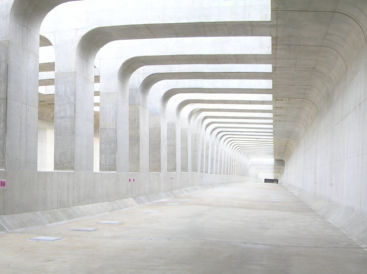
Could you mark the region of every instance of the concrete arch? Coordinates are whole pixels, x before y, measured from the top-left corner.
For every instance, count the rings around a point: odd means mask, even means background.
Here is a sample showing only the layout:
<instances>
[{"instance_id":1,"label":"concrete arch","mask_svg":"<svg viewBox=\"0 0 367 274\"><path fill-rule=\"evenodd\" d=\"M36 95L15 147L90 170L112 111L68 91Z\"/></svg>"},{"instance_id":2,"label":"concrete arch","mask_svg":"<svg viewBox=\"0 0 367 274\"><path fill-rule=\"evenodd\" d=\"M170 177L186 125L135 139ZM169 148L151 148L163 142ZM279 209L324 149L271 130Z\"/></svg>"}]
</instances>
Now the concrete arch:
<instances>
[{"instance_id":1,"label":"concrete arch","mask_svg":"<svg viewBox=\"0 0 367 274\"><path fill-rule=\"evenodd\" d=\"M82 39L80 44L82 49L86 48L82 45L86 45L90 42L96 40L96 36L98 38L98 42L94 44L96 48L100 47L103 43L105 44L111 41L116 40L120 37L124 37L124 39L134 39L147 38L152 37L148 35L144 36L146 33L146 28L138 25L134 25L134 34L128 31L128 27L115 26L111 27L104 27L92 30L88 32ZM162 26L152 24L150 25L146 25L149 29L153 30L157 27L161 28ZM88 49L89 53L93 55L96 49ZM170 31L168 28L166 34L165 32L166 37L170 37ZM184 29L187 25L180 25L180 29ZM243 35L244 33L240 34L236 32L236 35ZM88 55L83 49L83 54ZM142 36L138 36L140 32ZM192 22L187 24L193 24ZM177 35L177 32L174 34ZM120 147L122 146L117 146Z\"/></svg>"},{"instance_id":2,"label":"concrete arch","mask_svg":"<svg viewBox=\"0 0 367 274\"><path fill-rule=\"evenodd\" d=\"M127 31L128 27L116 26L108 27L104 27L88 31L86 35L82 38L82 41L85 37L86 41L92 42L90 41L96 42L96 37L99 42L94 44L96 47L101 46L97 44L100 43L107 43L118 38L118 36L124 37L128 39L137 38L146 38L151 36L144 36L144 32L147 30L142 27L141 29L139 25L130 25L133 27L139 26L134 30L136 35L134 36L128 36L133 34ZM155 25L156 24L145 25L151 30L156 28L154 27L159 27L159 24ZM309 11L314 15L318 16L319 11ZM189 25L183 24L184 25L179 25L181 30ZM168 37L171 30L167 29L167 32L164 34ZM335 12L332 8L327 12ZM287 12L290 14L292 13L292 8ZM271 24L264 24L265 27L269 25L271 29ZM239 32L235 35L243 35L243 31L241 34ZM310 39L313 41L320 41L317 39ZM319 23L318 21L314 21L315 25ZM189 23L191 28L194 23ZM141 32L142 36L138 36ZM348 26L349 23L344 23ZM92 48L91 52L95 51ZM81 41L81 46L83 43ZM83 44L88 44L87 42ZM322 18L322 15L319 16ZM239 26L238 24L235 26ZM276 49L278 50L278 46Z\"/></svg>"},{"instance_id":3,"label":"concrete arch","mask_svg":"<svg viewBox=\"0 0 367 274\"><path fill-rule=\"evenodd\" d=\"M220 129L235 129L233 128L240 129L245 129L250 131L248 132L273 132L273 128L262 128L256 127L253 125L251 125L240 123L230 125L226 124L220 124L214 124L211 128L207 130L207 133L210 135L214 135L215 137L216 132Z\"/></svg>"},{"instance_id":4,"label":"concrete arch","mask_svg":"<svg viewBox=\"0 0 367 274\"><path fill-rule=\"evenodd\" d=\"M250 53L246 47L239 48L234 41L241 42L239 41L246 42L246 37L245 39L233 37L231 38L222 39L220 38L209 38L212 40L204 39L195 39L191 42L184 42L184 40L172 39L172 43L176 43L175 46L170 47L169 52L156 43L156 48L152 48L152 42L146 42L148 47L149 44L151 48L144 47L143 46L141 50L129 55L133 56L145 53L165 54L168 56L173 56L172 53L186 53L191 59L199 53L201 53L200 57L201 56L207 56L203 53L213 53L214 51L219 54L223 49L223 42L226 41L227 45L224 53L229 53L233 51L240 53L245 53L243 54ZM119 114L119 119L123 119L123 118L128 117L127 112L128 110L126 93L128 89L127 87L127 83L131 76L134 71L128 69L132 67L124 64L134 57L128 56L129 57L123 56L122 60L127 60L125 61L118 60L115 65L119 72L119 84L114 85L104 88L115 91L120 90L114 95L109 93L108 95L110 102L119 102L119 107L123 109L116 111L122 114ZM129 142L123 139L119 141L120 140L107 140L108 144L119 142L124 144L122 145L115 145L124 150L123 153L120 151L116 154L121 155L138 155L137 150L126 152L127 148L123 148ZM130 116L134 118L131 119L130 124L134 124L134 121L139 121L139 117L137 120L135 117L139 114L133 112L139 109L133 110L130 109ZM117 123L118 126L125 125L125 128L116 130L122 132L128 132L128 128L126 128L127 122L123 120ZM106 154L108 158L116 149L111 148ZM125 164L130 161L120 159L116 159L116 162L122 162ZM213 47L212 43L213 39L218 42L218 47ZM228 59L229 54L224 54L223 60L227 58L228 62L231 58ZM116 44L120 52L124 52L123 48ZM227 44L231 41L233 41L234 48L233 48ZM138 163L137 163L133 165L133 169L130 171L136 170ZM114 165L111 165L111 167L107 167L107 170L114 170ZM109 127L107 135L111 137L111 130ZM138 146L140 144L132 143L134 147ZM116 94L120 92L123 94L121 96ZM235 55L233 56L241 57L242 55ZM211 59L214 55L209 55ZM259 52L264 51L261 48ZM162 59L166 56L162 55ZM193 59L189 62L193 63ZM134 102L130 102L130 104L134 104ZM134 130L138 130L136 126ZM122 107L121 106L122 104L126 104ZM101 110L101 116L103 113ZM142 148L141 150L147 150ZM108 110L108 115L110 112ZM265 52L267 52L266 48ZM194 55L194 53L198 53ZM219 58L215 58L218 60ZM130 99L133 97L132 95ZM193 45L198 44L195 46ZM117 96L119 97L112 97Z\"/></svg>"},{"instance_id":5,"label":"concrete arch","mask_svg":"<svg viewBox=\"0 0 367 274\"><path fill-rule=\"evenodd\" d=\"M97 29L95 33L93 32L96 36L101 37L97 34L98 32L101 33L104 31L100 29L97 31ZM110 37L105 39L109 40L107 41L109 41L113 38ZM118 30L114 29L113 32L117 31L116 32L116 33L119 32ZM125 35L123 36L128 37L128 35ZM133 38L138 38L140 37L136 37L136 36ZM149 27L154 27L152 26L151 26ZM93 36L92 33L91 35ZM113 34L112 36L114 36ZM113 39L115 39L114 37Z\"/></svg>"}]
</instances>

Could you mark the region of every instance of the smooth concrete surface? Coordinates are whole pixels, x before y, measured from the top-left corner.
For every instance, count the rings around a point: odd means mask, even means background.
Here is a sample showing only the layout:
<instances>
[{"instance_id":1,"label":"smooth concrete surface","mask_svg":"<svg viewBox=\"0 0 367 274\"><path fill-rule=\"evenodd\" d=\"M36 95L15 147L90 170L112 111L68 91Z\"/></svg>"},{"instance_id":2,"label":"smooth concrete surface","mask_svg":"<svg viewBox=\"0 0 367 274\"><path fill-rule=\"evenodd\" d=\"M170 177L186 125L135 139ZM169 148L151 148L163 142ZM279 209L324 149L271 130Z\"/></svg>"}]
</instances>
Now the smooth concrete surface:
<instances>
[{"instance_id":1,"label":"smooth concrete surface","mask_svg":"<svg viewBox=\"0 0 367 274\"><path fill-rule=\"evenodd\" d=\"M329 102L298 143L293 153L286 162L282 183L292 189L296 189L297 193L307 201L313 207L317 201L318 211L322 211L326 218L335 219L335 223L345 230L352 237L357 239L367 246L367 187L366 183L367 171L366 167L367 161L367 129L365 121L367 114L367 95L366 91L367 85L367 60L366 47L364 53L352 62L347 72L336 87L335 93L330 96Z\"/></svg>"},{"instance_id":2,"label":"smooth concrete surface","mask_svg":"<svg viewBox=\"0 0 367 274\"><path fill-rule=\"evenodd\" d=\"M307 204L322 217L339 228L342 231L361 246L367 249L367 219L366 214L358 210L354 209L350 207L343 206L336 202L333 202L323 197L308 193L299 188L292 186L288 185L285 187Z\"/></svg>"},{"instance_id":3,"label":"smooth concrete surface","mask_svg":"<svg viewBox=\"0 0 367 274\"><path fill-rule=\"evenodd\" d=\"M30 264L36 266L37 272L80 272L83 263L92 272L106 272L104 268L126 265L127 272L153 272L326 273L363 273L366 262L365 253L342 233L363 247L367 246L366 128L367 106L367 0L235 0L199 1L135 0L76 1L68 0L1 0L0 9L0 232L60 222L133 206L122 213L111 213L107 218L122 217L121 231L103 231L99 226L94 233L99 239L78 237L62 228L76 224L76 229L90 225L90 220L5 234L0 260L9 260L2 269L21 273ZM233 183L250 177L278 177L282 185L293 192L320 215L338 227L331 226L279 185L250 185L224 186L153 205L145 205L160 198L174 198L188 188L203 188L216 184ZM36 242L18 243L16 237L38 232L54 232L64 239L53 244L64 249L58 250L39 249ZM147 221L139 215L137 206L159 208L157 218ZM220 65L256 65L249 71L221 69ZM271 129L255 127L263 117L271 121ZM244 119L256 118L250 122L220 121L231 116ZM53 54L43 59L43 47L49 47ZM56 263L42 271L44 259ZM269 65L271 70L259 71L257 65Z\"/></svg>"},{"instance_id":4,"label":"smooth concrete surface","mask_svg":"<svg viewBox=\"0 0 367 274\"><path fill-rule=\"evenodd\" d=\"M215 183L223 183L236 182L244 178L237 176L213 175L194 173L129 173L107 172L24 172L16 174L0 172L3 179L5 173L8 179L6 189L0 189L0 215L18 214L28 212L33 212L57 209L97 203L109 202L124 199L158 194L164 192L169 192L193 186L204 185ZM15 177L23 179L15 184L12 179ZM23 188L22 193L18 188Z\"/></svg>"},{"instance_id":5,"label":"smooth concrete surface","mask_svg":"<svg viewBox=\"0 0 367 274\"><path fill-rule=\"evenodd\" d=\"M0 266L3 273L251 273L284 274L288 273L307 274L311 273L334 274L343 274L364 273L367 267L367 252L358 246L337 229L321 218L308 207L279 185L256 183L238 183L220 186L191 193L149 204L65 223L22 230L12 233L0 234ZM29 240L40 236L60 237L61 241L41 242ZM81 228L97 229L95 231L83 232ZM105 220L116 224L101 224Z\"/></svg>"}]
</instances>

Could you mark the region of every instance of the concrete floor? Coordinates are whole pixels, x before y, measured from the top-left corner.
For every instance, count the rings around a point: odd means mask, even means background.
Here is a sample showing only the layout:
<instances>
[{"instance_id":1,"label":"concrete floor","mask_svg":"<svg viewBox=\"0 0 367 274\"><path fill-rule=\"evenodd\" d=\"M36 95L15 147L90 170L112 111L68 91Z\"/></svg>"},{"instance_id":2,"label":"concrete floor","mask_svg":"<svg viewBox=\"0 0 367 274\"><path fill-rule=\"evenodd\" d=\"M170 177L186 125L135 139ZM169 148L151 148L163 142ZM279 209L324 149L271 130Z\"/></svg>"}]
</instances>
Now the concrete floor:
<instances>
[{"instance_id":1,"label":"concrete floor","mask_svg":"<svg viewBox=\"0 0 367 274\"><path fill-rule=\"evenodd\" d=\"M337 229L322 219L291 194L278 185L264 184L231 184L186 195L174 200L167 200L144 206L114 212L72 222L44 227L28 229L14 233L0 234L0 273L270 273L274 274L299 273L345 274L358 273L367 273L367 252L360 248ZM29 239L37 236L55 236L63 239L53 242L37 242ZM100 224L101 220L122 221L122 224ZM72 230L76 228L96 228L96 231L86 232Z\"/></svg>"}]
</instances>

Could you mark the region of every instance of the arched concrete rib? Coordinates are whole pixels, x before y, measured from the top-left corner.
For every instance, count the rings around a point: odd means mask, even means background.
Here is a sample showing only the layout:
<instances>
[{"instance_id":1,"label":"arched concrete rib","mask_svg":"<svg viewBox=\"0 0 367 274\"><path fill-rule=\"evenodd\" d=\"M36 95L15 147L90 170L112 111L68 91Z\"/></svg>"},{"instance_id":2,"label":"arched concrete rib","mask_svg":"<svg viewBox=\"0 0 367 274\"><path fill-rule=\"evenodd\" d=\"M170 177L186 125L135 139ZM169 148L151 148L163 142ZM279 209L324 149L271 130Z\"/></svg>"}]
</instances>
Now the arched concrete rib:
<instances>
[{"instance_id":1,"label":"arched concrete rib","mask_svg":"<svg viewBox=\"0 0 367 274\"><path fill-rule=\"evenodd\" d=\"M218 108L218 106L214 104L212 108L205 107L203 108L196 108L190 111L188 115L188 119L190 124L199 123L200 127L202 127L202 123L206 120L205 119L206 116L202 114L205 113L209 113L210 116L218 117L218 114L221 118L222 117L220 113L225 114L230 113L228 114L237 115L235 114L241 115L242 119L244 117L248 117L248 116L245 115L248 113L267 113L266 115L270 117L262 117L259 119L266 118L273 118L273 111L271 110L261 110L263 111L255 110L243 110L227 108ZM250 118L252 119L254 117L249 117ZM238 116L233 116L236 117Z\"/></svg>"},{"instance_id":2,"label":"arched concrete rib","mask_svg":"<svg viewBox=\"0 0 367 274\"><path fill-rule=\"evenodd\" d=\"M152 64L138 68L134 65L134 71L129 70L130 65L124 66L130 59L126 61L123 66L125 72L124 75L132 75L124 78L129 78L129 96L130 104L134 104L139 103L134 92L139 91L138 92L143 93L143 101L151 86L147 82L145 77L149 77L150 74L148 69L156 71L167 71L170 73L163 73L163 75L172 75L173 78L183 78L187 75L193 79L200 79L204 74L206 78L216 79L221 74L228 78L235 78L248 75L252 76L257 74L270 76L270 73L261 73L239 72L244 65L242 62L252 61L252 63L260 61L259 59L266 63L265 60L269 58L269 55L229 55L221 54L216 56L210 55L185 55L185 58L179 55L170 56L170 64L152 66ZM138 131L133 129L137 126L132 122L141 120L133 118L129 122L130 131L139 133ZM130 146L132 155L133 162L137 162L136 155L138 155L137 150ZM160 64L165 62L155 56L148 57L154 59L149 61ZM232 61L239 64L228 66L218 66L218 64L232 62ZM203 63L209 63L210 65L205 66L201 65L201 69L199 70L194 62ZM140 139L140 143L144 143L143 137L130 135L133 140ZM184 65L189 62L192 66ZM144 101L141 105L147 105ZM146 60L142 56L140 59ZM205 72L200 72L200 70L207 71ZM180 61L184 63L179 65ZM138 149L142 151L145 149ZM215 76L209 76L213 74ZM138 164L132 164L135 166Z\"/></svg>"},{"instance_id":3,"label":"arched concrete rib","mask_svg":"<svg viewBox=\"0 0 367 274\"><path fill-rule=\"evenodd\" d=\"M241 139L229 138L226 140L230 139L231 140L226 142L229 149L233 148L234 146L238 146L242 148L247 148L250 150L257 150L261 151L262 149L265 151L267 151L269 149L273 149L273 144L271 143L262 143L246 144L241 142Z\"/></svg>"},{"instance_id":4,"label":"arched concrete rib","mask_svg":"<svg viewBox=\"0 0 367 274\"><path fill-rule=\"evenodd\" d=\"M337 35L329 35L325 41L327 41L327 45L320 45L320 41L324 41L322 37L325 37L325 31L321 31L316 33L311 33L311 37L307 31L308 25L306 31L297 33L292 32L292 30L287 28L286 24L281 24L282 20L289 14L296 12L300 12L291 9L287 11L284 16L284 11L279 11L282 12L282 16L278 16L275 11L275 17L277 22L280 22L280 25L285 28L279 33L286 33L287 37L296 38L293 40L303 43L307 46L311 43L316 43L313 45L317 49L318 46L322 46L329 47L329 43L332 47L334 44L338 44L336 40L332 40L335 38L338 39L343 37L343 35L339 34L333 30L330 30L330 34L336 33ZM125 33L124 30L112 29L105 29L98 32L93 33L96 35L94 37L100 38L100 40L107 39L107 40L116 39L117 36L124 36L124 39L141 38L139 35L129 37L128 33ZM303 19L307 19L309 15L312 16L314 20L308 20L314 24L312 29L316 29L320 23L319 18L324 18L325 16L324 12L333 13L335 10L333 6L332 9L329 5L325 5L324 9L327 11L323 10L308 11L309 14L303 15L302 16ZM348 30L352 28L354 30L356 25L355 22L349 23L344 23L343 19L340 19L339 16L334 16L338 19L333 19L328 14L327 18L331 20L336 20L340 21L340 29L343 29L343 27ZM332 65L328 67L335 68L339 66L335 66L336 59L333 54L329 54L329 59L332 61L326 62L318 62L318 66L319 68L321 63L327 63ZM338 48L334 51L340 52L342 57L346 52L354 52L346 48ZM274 49L275 49L274 55L278 57L278 51L281 47L279 45L275 45ZM318 87L315 88L322 91L318 93L314 92L315 96L319 94L322 94L324 87L321 89ZM335 74L336 76L340 75L340 72L335 72L334 68L331 73ZM360 32L354 31L352 32L357 36L360 36ZM162 28L158 29L154 29L153 33L156 31L162 32ZM104 38L103 32L110 32ZM264 26L274 27L270 23ZM314 65L312 65L312 70L317 70ZM286 3L289 4L289 7L292 7L292 3ZM152 29L153 25L149 25L149 28ZM89 42L94 42L92 38ZM320 54L321 58L325 54ZM326 72L328 70L324 69L322 70ZM318 102L323 100L314 100ZM281 42L281 37L278 37ZM317 87L320 84L316 83ZM328 94L325 91L324 94ZM286 51L289 52L294 52L292 51ZM322 82L325 83L324 79ZM139 27L137 31L139 32ZM281 61L280 59L276 61ZM359 27L357 26L356 30ZM144 30L140 30L142 32ZM332 41L331 43L328 41ZM328 29L325 30L328 31ZM329 24L324 24L327 25ZM308 35L303 35L306 34ZM319 81L321 80L316 80Z\"/></svg>"},{"instance_id":5,"label":"arched concrete rib","mask_svg":"<svg viewBox=\"0 0 367 274\"><path fill-rule=\"evenodd\" d=\"M171 73L158 73L152 74L145 78L141 85L143 87L141 90L143 96L147 96L153 86L162 81L171 80L188 80L201 79L205 80L210 79L226 80L231 79L235 80L238 79L265 79L272 80L272 73L254 72L228 72L224 71L220 72L193 72L187 71L189 72ZM169 100L162 99L164 103ZM172 91L178 88L173 88L169 90Z\"/></svg>"},{"instance_id":6,"label":"arched concrete rib","mask_svg":"<svg viewBox=\"0 0 367 274\"><path fill-rule=\"evenodd\" d=\"M204 131L207 131L208 128L217 125L224 125L222 124L231 125L245 125L249 127L253 125L265 126L269 125L269 126L273 124L273 120L267 120L255 119L247 118L249 119L243 118L239 119L239 117L235 117L234 119L228 119L218 118L220 117L212 118L209 122L205 122L209 119L207 119L208 116L204 117L203 126Z\"/></svg>"},{"instance_id":7,"label":"arched concrete rib","mask_svg":"<svg viewBox=\"0 0 367 274\"><path fill-rule=\"evenodd\" d=\"M274 112L275 112L273 120L275 121L274 126L274 132L275 143L278 148L276 149L285 150L281 147L284 147L286 141L281 141L285 138L289 138L290 135L286 133L286 137L282 137L282 133L277 129L277 126L282 127L282 125L286 125L292 128L292 130L296 130L297 135L290 138L295 138L288 144L290 145L296 141L297 136L301 134L304 130L304 126L296 118L300 108L296 105L297 106L293 106L295 114L293 120L288 120L293 118L292 116L286 115L282 115L282 113L277 112L277 106L274 107ZM238 110L208 109L198 109L196 110L192 110L189 115L189 120L192 121L201 113L206 111L221 112L231 112L235 113L239 112ZM278 118L278 115L281 115L281 119ZM282 153L280 153L279 157L282 157ZM251 111L244 111L245 113ZM261 111L264 112L266 111Z\"/></svg>"},{"instance_id":8,"label":"arched concrete rib","mask_svg":"<svg viewBox=\"0 0 367 274\"><path fill-rule=\"evenodd\" d=\"M293 101L302 100L304 99L294 98L284 98L288 101ZM282 99L283 98L279 98L278 101L281 101ZM307 98L305 101L307 102ZM257 90L252 90L255 91Z\"/></svg>"},{"instance_id":9,"label":"arched concrete rib","mask_svg":"<svg viewBox=\"0 0 367 274\"><path fill-rule=\"evenodd\" d=\"M270 146L273 147L273 143L271 140L267 141L249 141L246 139L241 138L243 137L234 138L236 137L228 137L230 138L226 138L223 142L224 145L229 146L234 144L239 145L246 147L260 147L264 146L266 147Z\"/></svg>"},{"instance_id":10,"label":"arched concrete rib","mask_svg":"<svg viewBox=\"0 0 367 274\"><path fill-rule=\"evenodd\" d=\"M253 34L270 36L273 30L262 27L272 24L261 22L254 24L247 22L205 22L207 23L201 22L198 23L165 23L151 24L129 25L125 25L98 27L93 29L84 34L81 38L78 46L81 52L84 52L85 56L93 58L102 47L110 42L120 40L152 39L159 38L196 37L214 37L237 36L252 36ZM237 31L227 31L234 26ZM204 29L209 29L212 28L213 32L208 32Z\"/></svg>"},{"instance_id":11,"label":"arched concrete rib","mask_svg":"<svg viewBox=\"0 0 367 274\"><path fill-rule=\"evenodd\" d=\"M273 128L262 128L256 127L246 124L241 123L237 123L237 124L228 125L224 124L213 125L210 130L207 131L208 134L211 135L215 136L218 130L234 129L238 129L238 130L242 129L244 130L248 130L248 132L273 132Z\"/></svg>"},{"instance_id":12,"label":"arched concrete rib","mask_svg":"<svg viewBox=\"0 0 367 274\"><path fill-rule=\"evenodd\" d=\"M273 136L261 136L257 135L257 136L240 133L226 131L228 132L221 133L217 140L220 144L221 143L225 144L225 141L227 138L234 137L242 139L245 139L242 137L247 137L250 139L259 140L263 139L267 139L271 140L272 139L271 137Z\"/></svg>"},{"instance_id":13,"label":"arched concrete rib","mask_svg":"<svg viewBox=\"0 0 367 274\"><path fill-rule=\"evenodd\" d=\"M166 54L170 56L174 53L186 53L190 55L194 53L212 53L216 51L218 54L223 53L226 55L232 51L239 53L240 52L245 53L249 51L245 48L247 47L240 48L227 45L225 50L223 52L223 43L233 41L229 44L236 44L241 41L244 43L247 41L239 37L223 39L219 37L209 39L196 39L197 43L193 43L193 37L190 41L178 40L173 40L176 44L168 50L164 48L159 44L156 43L155 47L152 49L152 42L147 42L147 47L141 47L141 51L136 51L138 52L130 55L146 52L152 54ZM130 123L130 124L136 128L140 125L131 123L135 121L139 121L139 119L135 119L136 113L140 110L137 108L134 109L135 113L131 112L132 107L128 111L128 106L120 106L127 103L127 99L123 94L123 96L112 99L115 103L120 102L116 107L121 109L115 113L119 113L118 117L122 120L117 121L118 132L128 132L130 128L127 128L128 122L122 119L129 117L126 112L130 111ZM120 155L128 155L137 162L136 155L140 155L139 151L148 150L140 147L138 152L135 148L140 144L132 143L135 145L125 145L129 144L129 140L124 140L123 137L129 135L123 135L115 147L122 149L124 151L118 151L117 154L120 157L124 157ZM121 75L120 82L121 83L120 88L112 87L111 90L120 90L121 91L126 90L126 85L131 74L130 72L127 74ZM123 170L127 168L126 163L133 162L126 159L121 159L117 158L116 162L119 167L118 170ZM107 146L112 148L101 156L102 160L106 154L108 158L115 150L110 144L116 143L116 138L114 140L103 142L109 145ZM130 171L135 171L138 167L138 163L131 165L133 168L128 167ZM213 46L213 44L207 42L213 42L214 39L217 42L218 46ZM121 50L122 53L129 49L125 47L126 50ZM105 115L102 109L101 116ZM106 131L112 131L109 127ZM101 137L101 141L104 134L102 132ZM132 138L134 141L140 138ZM116 66L120 66L119 61ZM107 136L112 136L109 132ZM267 39L266 44L270 41ZM119 70L123 69L122 65ZM111 112L107 110L107 114ZM259 52L264 51L260 49ZM119 164L118 163L122 163L126 165ZM251 49L249 53L253 51Z\"/></svg>"},{"instance_id":14,"label":"arched concrete rib","mask_svg":"<svg viewBox=\"0 0 367 274\"><path fill-rule=\"evenodd\" d=\"M141 89L144 96L148 92L153 85L160 81L171 79L183 79L185 76L181 74L177 76L177 73L155 73L153 79L148 76L143 82L141 86L144 87ZM275 86L273 87L273 91L275 98L279 97L281 98L293 97L297 98L296 94L291 95L284 92L289 88L283 84L277 82ZM277 79L281 77L283 80L288 73L292 77L297 79L300 77L294 77L294 72L290 71L288 72L283 69L279 72L276 66L274 66L274 71L269 79ZM200 76L194 76L196 75L187 74L187 79L196 79L196 77L202 77ZM303 88L309 89L312 87L309 85ZM311 103L315 105L320 102L316 101ZM304 76L304 71L303 71L299 74ZM157 71L159 71L159 66L157 66ZM315 111L318 111L318 106L317 106ZM211 78L211 76L205 77L204 78ZM269 61L274 62L274 59ZM266 76L266 74L259 74L262 75ZM325 79L329 82L329 79ZM278 76L279 73L279 77Z\"/></svg>"},{"instance_id":15,"label":"arched concrete rib","mask_svg":"<svg viewBox=\"0 0 367 274\"><path fill-rule=\"evenodd\" d=\"M243 146L263 146L261 145L268 146L273 146L273 145L272 141L257 141L259 142L253 141L247 141L240 138L237 139L233 137L226 139L226 145L229 146L233 144L237 144Z\"/></svg>"},{"instance_id":16,"label":"arched concrete rib","mask_svg":"<svg viewBox=\"0 0 367 274\"><path fill-rule=\"evenodd\" d=\"M161 100L162 102L162 108L165 109L170 99L177 95L188 94L228 94L229 96L232 94L264 94L271 95L273 90L269 89L254 89L248 88L250 89L242 88L202 88L198 87L196 88L175 88L167 90L164 94Z\"/></svg>"},{"instance_id":17,"label":"arched concrete rib","mask_svg":"<svg viewBox=\"0 0 367 274\"><path fill-rule=\"evenodd\" d=\"M265 101L259 101L239 100L229 100L231 99L225 100L215 100L195 99L191 99L193 100L187 99L189 100L184 100L179 103L176 109L176 114L179 116L183 109L188 106L192 104L202 104L223 105L245 105L243 104L250 105L267 105L271 106L273 102Z\"/></svg>"},{"instance_id":18,"label":"arched concrete rib","mask_svg":"<svg viewBox=\"0 0 367 274\"><path fill-rule=\"evenodd\" d=\"M241 130L223 129L218 129L214 136L215 139L220 141L221 140L222 140L223 135L230 133L236 135L240 135L245 137L256 138L273 138L273 133L271 132L249 132L245 130Z\"/></svg>"},{"instance_id":19,"label":"arched concrete rib","mask_svg":"<svg viewBox=\"0 0 367 274\"><path fill-rule=\"evenodd\" d=\"M123 41L111 43L103 49L105 53L110 54L109 49L117 49L122 55L122 60L116 57L112 61L117 69L122 69L121 62L137 55L146 55L159 54L163 55L184 54L214 53L216 54L223 53L228 54L233 53L267 53L270 48L269 37L260 38L265 44L265 48L254 49L238 46L244 43L251 44L254 38L248 37L216 37L210 38L194 37L189 40L180 38L173 38L169 41L165 40L166 44L168 41L172 47L166 48L162 47L162 40L157 40L151 41L147 40L139 41L140 40L130 41L128 45ZM120 78L110 80L112 86L110 90L116 93L118 97L111 99L115 102L117 110L116 126L119 133L128 132L128 118L127 81L127 76L119 74ZM117 134L117 139L115 147L111 147L111 153L116 152L115 169L122 171L129 170L129 161L126 157L130 155L127 135L123 134ZM75 154L82 157L79 162L83 168L91 165L92 156L87 157L88 153L86 148L92 146L91 139L86 137L92 131L87 128L92 128L93 124L89 123L83 127L76 129L76 136L80 136L84 135L82 144L76 148L79 152ZM84 60L84 64L77 62L84 70L81 74L79 80L83 82L78 84L78 88L84 86L83 93L88 93L87 88L90 84L91 75L90 64L87 63L94 58L89 59L85 56L79 56ZM82 112L76 111L81 117L77 119L77 123L91 120L86 117L92 115L88 113L89 109L84 105L93 101L87 96L92 96L92 94L84 94L83 100L75 100L81 104L80 109L88 110ZM70 151L70 146L59 146ZM216 41L217 46L213 47L212 42ZM228 43L227 47L223 48L224 43ZM74 119L70 118L70 123L73 123ZM63 125L67 124L63 118ZM73 138L69 138L65 140L73 140ZM110 145L114 142L106 142ZM60 141L64 142L65 137ZM85 71L88 67L90 71ZM81 142L81 138L76 138ZM71 162L66 159L65 162Z\"/></svg>"},{"instance_id":20,"label":"arched concrete rib","mask_svg":"<svg viewBox=\"0 0 367 274\"><path fill-rule=\"evenodd\" d=\"M196 67L194 66L177 66L168 65L150 66L150 70L159 71L167 71L169 72L156 74L153 75L161 77L161 76L168 77L168 79L183 79L187 80L192 79L228 79L242 79L239 77L242 77L258 75L269 79L271 74L267 73L241 72L241 66L217 66L217 64L211 64L211 66L201 66L201 70L207 71L205 72L195 71ZM130 103L132 105L134 95L132 92L140 91L143 95L143 99L149 92L149 88L151 88L149 77L151 75L149 72L148 67L141 67L132 74L129 86L130 97L129 95ZM133 129L138 126L131 122L142 120L135 118L136 114L134 114L130 122L130 131L138 134L140 136L134 135L130 135L133 144L135 140L140 139L140 143L146 143L145 136L141 136L138 131L139 130ZM131 155L132 155L131 160L133 162L133 166L137 166L137 156L138 154L136 149L130 145ZM223 55L219 55L215 58L217 62L221 62L221 58L227 59L229 56ZM253 89L254 93L260 93L259 90ZM251 58L244 58L247 59L257 59L252 55ZM224 89L222 93L229 91L229 89ZM234 93L240 93L238 89ZM141 105L147 105L144 101ZM144 151L144 149L139 149L139 151ZM144 154L139 157L144 158ZM139 168L144 169L144 165ZM207 91L208 94L213 92ZM258 79L262 77L254 77Z\"/></svg>"}]
</instances>

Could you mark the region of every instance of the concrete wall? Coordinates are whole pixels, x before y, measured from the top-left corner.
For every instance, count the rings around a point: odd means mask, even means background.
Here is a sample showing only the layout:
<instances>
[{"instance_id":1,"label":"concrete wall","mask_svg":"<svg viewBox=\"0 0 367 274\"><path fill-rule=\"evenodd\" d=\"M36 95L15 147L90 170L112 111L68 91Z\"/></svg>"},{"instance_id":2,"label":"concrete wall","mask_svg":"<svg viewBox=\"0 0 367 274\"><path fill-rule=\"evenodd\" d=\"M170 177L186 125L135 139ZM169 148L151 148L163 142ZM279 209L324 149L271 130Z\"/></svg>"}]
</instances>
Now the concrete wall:
<instances>
[{"instance_id":1,"label":"concrete wall","mask_svg":"<svg viewBox=\"0 0 367 274\"><path fill-rule=\"evenodd\" d=\"M345 76L336 86L325 107L300 141L292 155L286 162L284 174L281 182L287 187L302 197L313 207L340 227L352 237L367 245L367 229L367 140L367 48L365 48L357 60L351 62ZM350 218L355 218L353 222Z\"/></svg>"},{"instance_id":2,"label":"concrete wall","mask_svg":"<svg viewBox=\"0 0 367 274\"><path fill-rule=\"evenodd\" d=\"M151 195L199 185L199 184L208 182L206 175L194 173L135 173L99 172L74 172L70 171L42 172L20 172L14 173L5 171L0 173L1 177L7 179L7 189L0 189L0 215L36 211L48 210L102 202L109 202L126 198ZM215 183L238 182L241 178L233 176L221 176L217 177L213 176L214 180L209 183Z\"/></svg>"},{"instance_id":3,"label":"concrete wall","mask_svg":"<svg viewBox=\"0 0 367 274\"><path fill-rule=\"evenodd\" d=\"M12 176L23 184L15 184L8 180L7 189L0 189L0 231L9 231L25 227L43 225L119 209L168 197L175 194L183 194L187 189L207 187L221 183L242 182L247 178L235 176L225 176L205 175L193 173L146 173L86 172L37 172L32 174L20 173ZM1 178L5 178L5 173L0 171Z\"/></svg>"}]
</instances>

